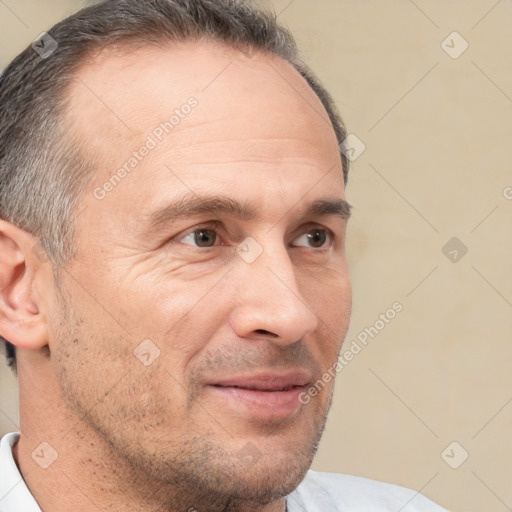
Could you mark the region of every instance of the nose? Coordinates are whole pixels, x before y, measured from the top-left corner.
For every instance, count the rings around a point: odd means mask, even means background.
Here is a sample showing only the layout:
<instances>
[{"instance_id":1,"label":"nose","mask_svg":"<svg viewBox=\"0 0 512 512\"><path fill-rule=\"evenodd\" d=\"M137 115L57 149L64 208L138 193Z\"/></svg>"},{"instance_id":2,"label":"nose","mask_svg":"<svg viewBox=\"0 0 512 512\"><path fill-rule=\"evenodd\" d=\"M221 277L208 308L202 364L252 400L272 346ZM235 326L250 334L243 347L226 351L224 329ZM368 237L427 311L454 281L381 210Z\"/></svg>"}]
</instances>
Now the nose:
<instances>
[{"instance_id":1,"label":"nose","mask_svg":"<svg viewBox=\"0 0 512 512\"><path fill-rule=\"evenodd\" d=\"M266 337L275 343L284 344L291 344L303 338L309 333L316 329L319 321L317 315L302 295L297 282L296 271L285 248L264 250L261 256L255 261L249 264L241 260L237 262L236 276L237 284L237 304L231 315L231 325L236 334L241 338L257 340Z\"/></svg>"}]
</instances>

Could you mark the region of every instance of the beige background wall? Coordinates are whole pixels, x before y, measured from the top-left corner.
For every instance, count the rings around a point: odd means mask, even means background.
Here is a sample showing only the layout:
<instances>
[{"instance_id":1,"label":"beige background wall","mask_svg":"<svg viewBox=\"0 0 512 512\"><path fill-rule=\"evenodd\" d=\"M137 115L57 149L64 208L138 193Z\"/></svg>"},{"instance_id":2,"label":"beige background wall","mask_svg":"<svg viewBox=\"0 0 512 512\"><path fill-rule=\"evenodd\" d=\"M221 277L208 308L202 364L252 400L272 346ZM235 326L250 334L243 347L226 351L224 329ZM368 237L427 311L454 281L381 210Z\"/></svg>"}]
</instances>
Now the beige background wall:
<instances>
[{"instance_id":1,"label":"beige background wall","mask_svg":"<svg viewBox=\"0 0 512 512\"><path fill-rule=\"evenodd\" d=\"M512 17L512 2L503 0L274 0L269 2L295 34L304 56L331 91L350 130L367 147L354 162L347 195L354 208L348 243L354 291L354 311L346 348L397 301L404 307L340 372L332 411L314 469L351 473L401 484L418 490L452 510L498 512L512 508L512 441L512 350L512 257L512 83L510 21ZM4 66L30 40L81 2L7 0L0 2L0 64ZM15 382L1 366L0 432L16 429Z\"/></svg>"}]
</instances>

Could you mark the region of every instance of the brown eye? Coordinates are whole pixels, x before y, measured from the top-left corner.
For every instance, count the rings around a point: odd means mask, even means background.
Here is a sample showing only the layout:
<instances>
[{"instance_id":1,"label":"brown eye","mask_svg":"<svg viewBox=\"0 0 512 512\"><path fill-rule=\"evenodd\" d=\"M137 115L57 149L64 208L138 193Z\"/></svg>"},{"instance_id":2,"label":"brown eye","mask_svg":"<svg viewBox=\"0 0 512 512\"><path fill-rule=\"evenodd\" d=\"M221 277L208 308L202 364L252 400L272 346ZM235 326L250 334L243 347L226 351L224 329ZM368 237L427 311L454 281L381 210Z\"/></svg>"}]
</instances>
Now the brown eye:
<instances>
[{"instance_id":1,"label":"brown eye","mask_svg":"<svg viewBox=\"0 0 512 512\"><path fill-rule=\"evenodd\" d=\"M329 239L330 234L327 230L319 228L313 228L296 239L295 240L293 246L305 246L311 248L321 248L325 246Z\"/></svg>"},{"instance_id":2,"label":"brown eye","mask_svg":"<svg viewBox=\"0 0 512 512\"><path fill-rule=\"evenodd\" d=\"M199 229L194 232L194 240L198 247L210 247L214 245L216 240L216 231L209 229Z\"/></svg>"},{"instance_id":3,"label":"brown eye","mask_svg":"<svg viewBox=\"0 0 512 512\"><path fill-rule=\"evenodd\" d=\"M308 238L311 245L311 246L316 248L321 247L324 245L327 239L327 234L325 230L315 229L307 233Z\"/></svg>"},{"instance_id":4,"label":"brown eye","mask_svg":"<svg viewBox=\"0 0 512 512\"><path fill-rule=\"evenodd\" d=\"M190 245L198 247L203 248L211 247L215 245L217 238L217 234L215 230L207 228L199 228L195 230L182 237L180 241L186 245Z\"/></svg>"}]
</instances>

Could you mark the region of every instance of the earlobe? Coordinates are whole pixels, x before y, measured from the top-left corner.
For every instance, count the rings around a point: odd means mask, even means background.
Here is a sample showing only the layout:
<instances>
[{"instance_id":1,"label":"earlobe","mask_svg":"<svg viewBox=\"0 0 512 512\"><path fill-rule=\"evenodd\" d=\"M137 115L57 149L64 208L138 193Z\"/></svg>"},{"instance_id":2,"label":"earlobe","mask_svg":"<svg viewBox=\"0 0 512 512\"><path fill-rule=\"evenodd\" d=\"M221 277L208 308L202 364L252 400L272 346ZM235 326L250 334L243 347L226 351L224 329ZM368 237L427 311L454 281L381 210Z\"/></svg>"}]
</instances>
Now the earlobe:
<instances>
[{"instance_id":1,"label":"earlobe","mask_svg":"<svg viewBox=\"0 0 512 512\"><path fill-rule=\"evenodd\" d=\"M33 256L32 250L36 243L35 237L10 223L0 219L0 335L14 345L20 348L33 349L41 348L47 344L47 328L45 320L40 310L40 306L37 302L34 285L36 275L41 265Z\"/></svg>"}]
</instances>

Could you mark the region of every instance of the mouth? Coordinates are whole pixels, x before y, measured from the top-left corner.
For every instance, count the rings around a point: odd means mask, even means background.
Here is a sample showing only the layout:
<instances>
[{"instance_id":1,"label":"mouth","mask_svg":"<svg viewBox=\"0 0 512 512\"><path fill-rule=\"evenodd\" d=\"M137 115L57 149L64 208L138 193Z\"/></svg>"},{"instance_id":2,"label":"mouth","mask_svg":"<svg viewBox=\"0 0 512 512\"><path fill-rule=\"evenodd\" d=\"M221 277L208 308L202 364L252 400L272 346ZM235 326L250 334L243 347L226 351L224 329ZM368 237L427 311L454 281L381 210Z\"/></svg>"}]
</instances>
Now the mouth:
<instances>
[{"instance_id":1,"label":"mouth","mask_svg":"<svg viewBox=\"0 0 512 512\"><path fill-rule=\"evenodd\" d=\"M209 388L215 393L216 397L224 402L224 406L232 408L238 414L245 414L255 418L267 420L283 419L297 412L302 406L299 397L302 392L306 390L308 385L311 381L311 375L304 371L297 371L284 374L273 374L267 373L236 377L222 380L209 384Z\"/></svg>"}]
</instances>

